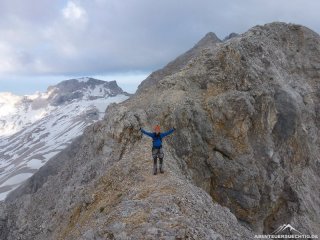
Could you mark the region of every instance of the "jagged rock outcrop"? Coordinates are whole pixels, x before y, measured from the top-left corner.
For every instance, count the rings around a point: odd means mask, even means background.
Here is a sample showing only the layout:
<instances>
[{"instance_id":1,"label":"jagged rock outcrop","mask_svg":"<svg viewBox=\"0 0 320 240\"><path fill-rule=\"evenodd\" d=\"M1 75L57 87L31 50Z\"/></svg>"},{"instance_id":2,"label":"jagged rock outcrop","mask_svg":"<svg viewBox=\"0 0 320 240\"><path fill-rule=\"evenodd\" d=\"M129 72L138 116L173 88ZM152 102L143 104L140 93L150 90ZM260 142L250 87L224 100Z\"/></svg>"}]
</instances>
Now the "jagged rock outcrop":
<instances>
[{"instance_id":1,"label":"jagged rock outcrop","mask_svg":"<svg viewBox=\"0 0 320 240\"><path fill-rule=\"evenodd\" d=\"M224 38L223 41L226 41L232 38L239 36L239 34L233 32L231 33Z\"/></svg>"},{"instance_id":2,"label":"jagged rock outcrop","mask_svg":"<svg viewBox=\"0 0 320 240\"><path fill-rule=\"evenodd\" d=\"M255 27L243 34L224 43L217 43L201 48L183 67L157 78L149 77L140 87L138 93L125 102L109 105L105 119L87 128L83 136L65 151L55 157L7 200L5 205L0 206L1 217L0 221L1 239L203 239L254 239L254 234L271 232L284 223L289 223L305 234L319 234L320 216L320 163L319 159L320 67L320 35L302 26L291 24L273 23ZM178 129L165 143L165 175L151 176L150 140L140 136L139 126L151 128L156 122L164 129L174 126Z\"/></svg>"},{"instance_id":3,"label":"jagged rock outcrop","mask_svg":"<svg viewBox=\"0 0 320 240\"><path fill-rule=\"evenodd\" d=\"M221 41L214 33L210 32L209 31L195 46L185 53L179 56L174 60L169 63L163 68L154 72L148 76L146 80L141 83L138 88L137 93L139 93L142 89L146 89L151 86L155 84L160 80L166 77L175 73L180 70L188 64L191 65L193 64L192 61L196 56L200 54L203 49L208 48L212 48L216 46L216 44L221 42Z\"/></svg>"}]
</instances>

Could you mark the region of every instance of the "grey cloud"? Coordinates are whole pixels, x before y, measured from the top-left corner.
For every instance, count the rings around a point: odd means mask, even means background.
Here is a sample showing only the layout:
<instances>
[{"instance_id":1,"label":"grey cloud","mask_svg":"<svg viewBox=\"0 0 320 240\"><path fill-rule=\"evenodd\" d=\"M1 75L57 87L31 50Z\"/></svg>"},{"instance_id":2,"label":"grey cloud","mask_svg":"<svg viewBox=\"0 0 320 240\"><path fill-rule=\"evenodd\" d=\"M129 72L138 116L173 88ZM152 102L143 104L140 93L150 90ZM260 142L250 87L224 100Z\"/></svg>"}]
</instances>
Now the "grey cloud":
<instances>
[{"instance_id":1,"label":"grey cloud","mask_svg":"<svg viewBox=\"0 0 320 240\"><path fill-rule=\"evenodd\" d=\"M76 6L85 11L85 19L78 18L68 19L64 18L62 10L67 6L68 1L35 0L31 1L2 0L0 4L0 13L3 17L0 23L0 32L3 37L0 41L10 44L12 48L24 53L21 61L17 63L15 73L26 74L101 74L111 72L132 71L136 70L145 71L157 69L188 49L209 31L214 31L221 39L231 32L243 32L255 25L275 21L293 22L305 25L318 32L320 31L320 19L317 12L320 7L319 1L315 0L306 1L298 0L272 0L266 1L246 0L242 1L234 0L228 1L196 0L133 0L129 1L107 0L95 0L91 1L79 0L72 1ZM8 30L15 28L15 34L9 34Z\"/></svg>"}]
</instances>

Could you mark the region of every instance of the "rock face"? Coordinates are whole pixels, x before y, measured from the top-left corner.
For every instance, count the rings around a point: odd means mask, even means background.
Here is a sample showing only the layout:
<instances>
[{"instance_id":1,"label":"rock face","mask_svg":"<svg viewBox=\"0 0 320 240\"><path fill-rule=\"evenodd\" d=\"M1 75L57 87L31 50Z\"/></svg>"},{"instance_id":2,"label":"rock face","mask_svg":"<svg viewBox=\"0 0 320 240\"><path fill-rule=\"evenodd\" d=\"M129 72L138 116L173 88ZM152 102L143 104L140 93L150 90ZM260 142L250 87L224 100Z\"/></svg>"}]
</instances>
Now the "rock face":
<instances>
[{"instance_id":1,"label":"rock face","mask_svg":"<svg viewBox=\"0 0 320 240\"><path fill-rule=\"evenodd\" d=\"M280 23L273 23L252 28L246 33L222 43L213 43L202 47L185 63L174 69L168 66L152 75L142 83L137 93L124 103L108 105L105 119L92 125L68 148L43 167L28 181L11 195L0 207L0 239L18 239L254 239L254 235L260 233L270 233L285 223L291 225L304 234L319 234L320 218L320 163L319 159L320 95L320 36L303 26ZM157 122L165 129L175 126L177 131L165 140L165 175L151 176L150 138L142 137L138 130L140 126L150 129Z\"/></svg>"}]
</instances>

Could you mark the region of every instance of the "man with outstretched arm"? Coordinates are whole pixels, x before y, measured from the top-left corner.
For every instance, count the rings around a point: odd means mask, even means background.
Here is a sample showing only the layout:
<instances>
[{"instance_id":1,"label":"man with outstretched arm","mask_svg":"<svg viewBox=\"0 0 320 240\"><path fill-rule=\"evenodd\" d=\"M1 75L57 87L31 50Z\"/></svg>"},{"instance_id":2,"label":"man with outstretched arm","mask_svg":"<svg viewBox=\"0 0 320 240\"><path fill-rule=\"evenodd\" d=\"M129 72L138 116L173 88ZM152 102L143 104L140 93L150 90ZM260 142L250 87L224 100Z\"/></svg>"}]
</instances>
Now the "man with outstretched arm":
<instances>
[{"instance_id":1,"label":"man with outstretched arm","mask_svg":"<svg viewBox=\"0 0 320 240\"><path fill-rule=\"evenodd\" d=\"M162 139L167 136L171 134L175 131L175 127L170 130L166 132L161 133L160 130L160 126L158 125L157 124L154 128L154 132L150 132L143 130L145 129L140 128L141 132L146 135L152 138L153 139L152 150L152 155L154 162L153 172L155 176L157 173L157 158L159 158L159 167L160 173L164 173L163 168L163 161L164 155L162 145Z\"/></svg>"}]
</instances>

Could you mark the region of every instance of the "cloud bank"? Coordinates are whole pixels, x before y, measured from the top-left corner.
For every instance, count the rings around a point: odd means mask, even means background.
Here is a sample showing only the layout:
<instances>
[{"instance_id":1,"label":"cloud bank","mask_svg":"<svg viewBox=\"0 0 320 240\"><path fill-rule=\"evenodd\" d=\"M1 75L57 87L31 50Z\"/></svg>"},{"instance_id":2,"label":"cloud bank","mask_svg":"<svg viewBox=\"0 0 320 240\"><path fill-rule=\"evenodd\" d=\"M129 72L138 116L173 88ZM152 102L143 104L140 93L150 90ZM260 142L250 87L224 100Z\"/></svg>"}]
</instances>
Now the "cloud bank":
<instances>
[{"instance_id":1,"label":"cloud bank","mask_svg":"<svg viewBox=\"0 0 320 240\"><path fill-rule=\"evenodd\" d=\"M188 49L209 31L215 32L221 39L231 32L243 32L255 25L275 21L282 21L302 24L320 33L320 19L317 14L320 7L320 1L314 0L305 1L299 0L272 0L266 1L246 0L240 1L236 0L224 1L202 0L197 1L191 0L94 0L89 1L83 0L32 0L28 1L12 0L1 0L0 5L0 80L12 75L21 76L84 75L101 75L114 73L136 71L147 72L157 69Z\"/></svg>"}]
</instances>

